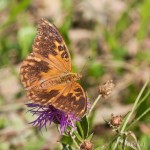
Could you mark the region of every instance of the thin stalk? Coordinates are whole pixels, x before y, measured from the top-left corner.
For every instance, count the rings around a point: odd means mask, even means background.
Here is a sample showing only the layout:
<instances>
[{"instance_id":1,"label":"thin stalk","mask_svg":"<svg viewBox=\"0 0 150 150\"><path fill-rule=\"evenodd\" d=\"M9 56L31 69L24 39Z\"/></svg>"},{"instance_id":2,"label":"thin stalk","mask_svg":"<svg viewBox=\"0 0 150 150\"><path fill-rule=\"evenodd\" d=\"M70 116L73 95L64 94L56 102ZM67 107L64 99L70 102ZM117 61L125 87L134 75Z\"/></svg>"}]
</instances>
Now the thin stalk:
<instances>
[{"instance_id":1,"label":"thin stalk","mask_svg":"<svg viewBox=\"0 0 150 150\"><path fill-rule=\"evenodd\" d=\"M103 95L99 94L98 96L91 107L90 111L89 109L88 118L90 114L90 113L93 109L101 97Z\"/></svg>"},{"instance_id":2,"label":"thin stalk","mask_svg":"<svg viewBox=\"0 0 150 150\"><path fill-rule=\"evenodd\" d=\"M150 87L148 91L146 94L142 99L137 105L136 110L141 104L141 102L142 104L149 95L150 93Z\"/></svg>"},{"instance_id":3,"label":"thin stalk","mask_svg":"<svg viewBox=\"0 0 150 150\"><path fill-rule=\"evenodd\" d=\"M149 79L148 79L141 90L138 96L135 101L131 111L128 115L122 127L120 132L122 133L122 131L123 133L132 115L135 110L138 103L146 87L149 81ZM116 149L119 143L119 141L121 137L118 137L117 141L113 149L114 150Z\"/></svg>"},{"instance_id":4,"label":"thin stalk","mask_svg":"<svg viewBox=\"0 0 150 150\"><path fill-rule=\"evenodd\" d=\"M121 139L119 141L122 144L124 143L126 147L126 146L132 148L132 149L137 150L137 149L134 144L127 141L121 140ZM125 142L125 143L124 142Z\"/></svg>"},{"instance_id":5,"label":"thin stalk","mask_svg":"<svg viewBox=\"0 0 150 150\"><path fill-rule=\"evenodd\" d=\"M150 107L136 119L126 128L128 129L129 128L138 121L145 115L150 111Z\"/></svg>"},{"instance_id":6,"label":"thin stalk","mask_svg":"<svg viewBox=\"0 0 150 150\"><path fill-rule=\"evenodd\" d=\"M70 136L73 141L73 142L78 149L80 149L80 148L76 140L75 139L76 135L75 137L73 129L71 129L71 133Z\"/></svg>"},{"instance_id":7,"label":"thin stalk","mask_svg":"<svg viewBox=\"0 0 150 150\"><path fill-rule=\"evenodd\" d=\"M71 136L72 139L75 145L79 150L80 148L78 144L75 139L76 138Z\"/></svg>"}]
</instances>

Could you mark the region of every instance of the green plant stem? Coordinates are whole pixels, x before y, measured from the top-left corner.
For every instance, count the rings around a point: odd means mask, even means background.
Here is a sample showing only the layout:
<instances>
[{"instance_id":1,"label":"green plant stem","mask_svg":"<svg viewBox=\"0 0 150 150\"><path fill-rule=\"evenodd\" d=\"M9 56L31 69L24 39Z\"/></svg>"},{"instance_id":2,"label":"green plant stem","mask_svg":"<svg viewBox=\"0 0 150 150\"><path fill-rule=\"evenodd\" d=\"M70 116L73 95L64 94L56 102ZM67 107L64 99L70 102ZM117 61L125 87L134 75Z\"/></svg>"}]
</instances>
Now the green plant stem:
<instances>
[{"instance_id":1,"label":"green plant stem","mask_svg":"<svg viewBox=\"0 0 150 150\"><path fill-rule=\"evenodd\" d=\"M145 113L143 113L136 119L126 128L128 129L129 128L138 121L145 115L150 111L150 107L145 111L143 112Z\"/></svg>"},{"instance_id":2,"label":"green plant stem","mask_svg":"<svg viewBox=\"0 0 150 150\"><path fill-rule=\"evenodd\" d=\"M124 141L120 139L119 141L122 145L124 143L125 145L126 146L131 148L135 150L137 150L137 148L131 143L127 141L125 141L125 144Z\"/></svg>"},{"instance_id":3,"label":"green plant stem","mask_svg":"<svg viewBox=\"0 0 150 150\"><path fill-rule=\"evenodd\" d=\"M149 95L150 93L150 87L148 91L146 94L138 104L137 103L136 110L141 104L141 102L142 104Z\"/></svg>"},{"instance_id":4,"label":"green plant stem","mask_svg":"<svg viewBox=\"0 0 150 150\"><path fill-rule=\"evenodd\" d=\"M102 95L100 93L94 102L90 110L89 111L88 115L87 115L89 118L90 113L93 109L101 97Z\"/></svg>"},{"instance_id":5,"label":"green plant stem","mask_svg":"<svg viewBox=\"0 0 150 150\"><path fill-rule=\"evenodd\" d=\"M122 133L122 131L123 133L132 115L135 110L138 103L146 87L149 81L149 79L148 79L141 90L138 96L135 101L131 111L128 115L122 127L120 132ZM119 141L121 137L119 136L117 139L117 141L113 149L114 150L116 149L119 143Z\"/></svg>"},{"instance_id":6,"label":"green plant stem","mask_svg":"<svg viewBox=\"0 0 150 150\"><path fill-rule=\"evenodd\" d=\"M78 149L80 148L78 144L75 139L75 137L72 133L70 136L72 138L73 142ZM73 132L73 131L72 130L72 132Z\"/></svg>"}]
</instances>

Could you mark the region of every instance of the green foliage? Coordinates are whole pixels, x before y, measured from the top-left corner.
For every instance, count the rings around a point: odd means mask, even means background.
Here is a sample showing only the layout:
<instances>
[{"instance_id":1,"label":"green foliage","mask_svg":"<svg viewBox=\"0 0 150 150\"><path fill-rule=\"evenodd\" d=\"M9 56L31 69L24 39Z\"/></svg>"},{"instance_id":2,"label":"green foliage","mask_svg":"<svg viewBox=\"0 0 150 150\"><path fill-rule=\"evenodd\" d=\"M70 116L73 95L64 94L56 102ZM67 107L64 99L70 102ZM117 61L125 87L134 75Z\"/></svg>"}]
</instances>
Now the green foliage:
<instances>
[{"instance_id":1,"label":"green foliage","mask_svg":"<svg viewBox=\"0 0 150 150\"><path fill-rule=\"evenodd\" d=\"M26 41L25 40L25 36L24 38L23 35L18 35L20 36L18 40L16 40L14 39L18 36L15 34L17 34L16 30L14 28L16 25L13 24L17 22L17 17L27 9L30 3L30 0L23 0L19 2L15 1L8 1L10 0L2 1L4 0L0 1L0 10L7 9L9 10L9 14L7 18L6 17L5 22L2 22L0 26L0 61L1 59L0 64L1 66L13 63L10 61L17 61L24 56L18 54L22 54L25 55L25 41L26 43L26 48L28 47L29 43L28 41L27 43L27 38L29 42L30 39L33 39L32 34L33 31L27 31L28 33L28 37L26 37ZM10 56L15 54L17 56L19 56L19 59L15 58L17 60L13 60L9 57L12 57ZM20 44L21 48L23 48L23 54L19 49L18 44ZM23 46L21 43L18 42L23 42ZM11 31L6 31L9 29ZM22 32L23 32L24 31L19 31ZM28 27L23 27L26 28ZM22 34L24 33L20 33ZM19 40L21 41L18 41ZM32 43L32 40L31 41ZM31 46L31 43L30 44Z\"/></svg>"},{"instance_id":2,"label":"green foliage","mask_svg":"<svg viewBox=\"0 0 150 150\"><path fill-rule=\"evenodd\" d=\"M64 144L61 145L63 146L62 150L71 150L73 149L69 146Z\"/></svg>"},{"instance_id":3,"label":"green foliage","mask_svg":"<svg viewBox=\"0 0 150 150\"><path fill-rule=\"evenodd\" d=\"M29 0L23 0L19 2L11 1L9 1L8 6L10 10L10 13L8 18L5 24L4 23L2 27L5 27L14 21L15 21L17 16L22 12L26 10L29 5L31 1ZM10 4L11 7L9 7Z\"/></svg>"},{"instance_id":4,"label":"green foliage","mask_svg":"<svg viewBox=\"0 0 150 150\"><path fill-rule=\"evenodd\" d=\"M114 146L113 150L115 150L119 144L120 140L121 140L122 136L121 134L125 132L126 128L130 129L131 125L133 125L138 121L144 116L148 113L150 112L150 108L149 106L147 110L144 110L144 113L142 114L137 118L137 116L135 116L134 121L127 127L128 124L130 119L131 119L131 118L133 114L137 109L137 108L141 106L142 105L138 105L141 104L141 100L142 102L147 99L146 98L149 94L150 94L149 90L147 91L148 95L146 93L146 97L145 98L145 95L143 99L142 96L145 90L148 85L149 81L149 79L148 79L142 88L136 99L132 108L130 112L128 113L126 119L125 117L125 121L124 121L120 130L120 134L118 138L117 137L117 141ZM138 144L137 140L134 134L133 138L135 139L134 143L135 142ZM132 134L131 135L132 137Z\"/></svg>"},{"instance_id":5,"label":"green foliage","mask_svg":"<svg viewBox=\"0 0 150 150\"><path fill-rule=\"evenodd\" d=\"M27 27L23 27L19 29L17 37L18 39L18 43L20 47L21 51L21 56L20 54L21 59L25 58L29 53L30 52L32 47L31 46L33 42L33 38L34 40L36 30L35 27L29 26L25 26Z\"/></svg>"},{"instance_id":6,"label":"green foliage","mask_svg":"<svg viewBox=\"0 0 150 150\"><path fill-rule=\"evenodd\" d=\"M77 129L80 136L84 139L86 139L88 135L89 129L89 124L86 116L84 116L81 121L77 123Z\"/></svg>"},{"instance_id":7,"label":"green foliage","mask_svg":"<svg viewBox=\"0 0 150 150\"><path fill-rule=\"evenodd\" d=\"M6 124L6 119L4 117L0 117L0 129L4 128Z\"/></svg>"},{"instance_id":8,"label":"green foliage","mask_svg":"<svg viewBox=\"0 0 150 150\"><path fill-rule=\"evenodd\" d=\"M43 140L45 139L32 139L29 141L28 142L25 147L24 150L34 150L38 149L43 146L45 141Z\"/></svg>"},{"instance_id":9,"label":"green foliage","mask_svg":"<svg viewBox=\"0 0 150 150\"><path fill-rule=\"evenodd\" d=\"M70 136L66 135L63 135L62 139L61 137L61 142L63 145L63 150L66 149L68 150L68 147L70 150L72 146L75 147L77 146L78 147L77 145L79 145L85 141L86 140L91 141L93 137L93 133L90 134L89 129L89 125L88 121L89 122L86 116L84 116L80 122L77 122L77 130L70 131L73 132L71 136L71 133Z\"/></svg>"},{"instance_id":10,"label":"green foliage","mask_svg":"<svg viewBox=\"0 0 150 150\"><path fill-rule=\"evenodd\" d=\"M103 75L105 71L104 67L103 66L103 65L96 61L91 61L88 67L88 75L91 76L98 78L99 77Z\"/></svg>"},{"instance_id":11,"label":"green foliage","mask_svg":"<svg viewBox=\"0 0 150 150\"><path fill-rule=\"evenodd\" d=\"M61 138L61 143L65 145L70 145L74 142L73 141L69 136L65 135Z\"/></svg>"},{"instance_id":12,"label":"green foliage","mask_svg":"<svg viewBox=\"0 0 150 150\"><path fill-rule=\"evenodd\" d=\"M150 58L149 60L150 56L149 49L148 51L144 50L146 51L143 50L141 51L140 51L136 54L136 58L139 63L142 61L145 61L149 63L150 65Z\"/></svg>"},{"instance_id":13,"label":"green foliage","mask_svg":"<svg viewBox=\"0 0 150 150\"><path fill-rule=\"evenodd\" d=\"M103 35L104 34L105 39L107 42L110 49L113 50L117 48L118 44L117 38L116 38L114 33L109 31L110 30L106 30L105 28Z\"/></svg>"},{"instance_id":14,"label":"green foliage","mask_svg":"<svg viewBox=\"0 0 150 150\"><path fill-rule=\"evenodd\" d=\"M146 30L149 26L150 20L149 21L150 15L149 11L150 5L150 1L148 0L144 0L139 7L140 11L140 18L141 20L140 25L140 29L138 33L137 32L137 37L140 41L141 40L148 35L147 29L146 31L145 28Z\"/></svg>"},{"instance_id":15,"label":"green foliage","mask_svg":"<svg viewBox=\"0 0 150 150\"><path fill-rule=\"evenodd\" d=\"M115 60L118 59L119 60L123 60L125 57L127 53L127 49L126 51L123 47L119 47L117 48L112 50L112 54Z\"/></svg>"},{"instance_id":16,"label":"green foliage","mask_svg":"<svg viewBox=\"0 0 150 150\"><path fill-rule=\"evenodd\" d=\"M64 39L65 39L66 44L69 46L70 42L68 35L68 30L70 29L72 22L72 1L68 0L63 0L62 7L63 11L67 12L65 18L64 17L65 20L59 29L61 33L62 34Z\"/></svg>"},{"instance_id":17,"label":"green foliage","mask_svg":"<svg viewBox=\"0 0 150 150\"><path fill-rule=\"evenodd\" d=\"M1 0L0 3L0 11L1 11L7 7L9 0Z\"/></svg>"},{"instance_id":18,"label":"green foliage","mask_svg":"<svg viewBox=\"0 0 150 150\"><path fill-rule=\"evenodd\" d=\"M128 4L128 6L119 19L116 24L115 33L115 37L116 35L117 39L120 39L120 35L121 37L124 31L125 30L129 27L132 22L132 20L130 16L130 12L132 12L132 10L136 9L138 5L138 2L135 0L136 1L133 0L130 4L129 6Z\"/></svg>"},{"instance_id":19,"label":"green foliage","mask_svg":"<svg viewBox=\"0 0 150 150\"><path fill-rule=\"evenodd\" d=\"M139 142L140 140L140 145L143 150L149 150L150 148L150 143L149 145L150 137L150 136L145 134L143 134L140 139Z\"/></svg>"}]
</instances>

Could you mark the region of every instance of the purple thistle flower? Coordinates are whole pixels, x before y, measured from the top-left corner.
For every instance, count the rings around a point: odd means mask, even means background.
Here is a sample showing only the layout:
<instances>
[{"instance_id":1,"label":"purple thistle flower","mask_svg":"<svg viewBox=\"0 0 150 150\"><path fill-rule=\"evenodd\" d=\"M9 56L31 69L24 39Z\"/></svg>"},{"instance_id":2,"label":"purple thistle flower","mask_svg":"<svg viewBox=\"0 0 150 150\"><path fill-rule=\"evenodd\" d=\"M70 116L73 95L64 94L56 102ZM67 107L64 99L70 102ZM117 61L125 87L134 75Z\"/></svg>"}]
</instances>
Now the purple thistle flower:
<instances>
[{"instance_id":1,"label":"purple thistle flower","mask_svg":"<svg viewBox=\"0 0 150 150\"><path fill-rule=\"evenodd\" d=\"M66 113L62 111L57 109L51 105L47 106L43 106L38 104L30 103L26 104L28 106L26 107L32 108L28 111L30 112L34 115L35 115L39 116L34 121L30 122L33 126L36 126L40 128L40 129L44 127L46 128L46 126L49 122L49 126L52 122L59 124L60 124L59 127L60 133L63 134L65 132L66 128L70 126L71 127L75 129L74 121L80 121L80 119L76 117L75 117L73 113L71 114L66 114Z\"/></svg>"},{"instance_id":2,"label":"purple thistle flower","mask_svg":"<svg viewBox=\"0 0 150 150\"><path fill-rule=\"evenodd\" d=\"M89 97L87 95L87 109L90 110L91 108L91 102L89 101ZM86 94L87 94L87 93L86 92Z\"/></svg>"}]
</instances>

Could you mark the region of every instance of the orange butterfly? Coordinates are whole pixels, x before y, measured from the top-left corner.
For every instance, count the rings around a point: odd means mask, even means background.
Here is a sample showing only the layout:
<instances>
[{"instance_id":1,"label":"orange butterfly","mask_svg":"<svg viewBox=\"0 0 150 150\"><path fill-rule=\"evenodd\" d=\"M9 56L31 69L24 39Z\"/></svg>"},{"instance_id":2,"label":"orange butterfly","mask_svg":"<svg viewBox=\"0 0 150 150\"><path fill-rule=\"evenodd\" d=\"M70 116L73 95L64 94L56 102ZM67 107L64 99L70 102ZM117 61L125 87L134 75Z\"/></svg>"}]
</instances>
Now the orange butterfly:
<instances>
[{"instance_id":1,"label":"orange butterfly","mask_svg":"<svg viewBox=\"0 0 150 150\"><path fill-rule=\"evenodd\" d=\"M23 62L20 69L20 73L21 81L23 85L27 91L27 97L33 102L37 104L44 105L51 105L58 109L63 111L67 113L67 114L74 113L75 116L81 118L86 113L87 105L87 98L85 93L83 89L80 84L75 81L80 80L80 75L76 73L72 73L71 58L69 52L65 43L62 37L56 27L42 18L38 26L38 32L33 45L33 51Z\"/></svg>"}]
</instances>

